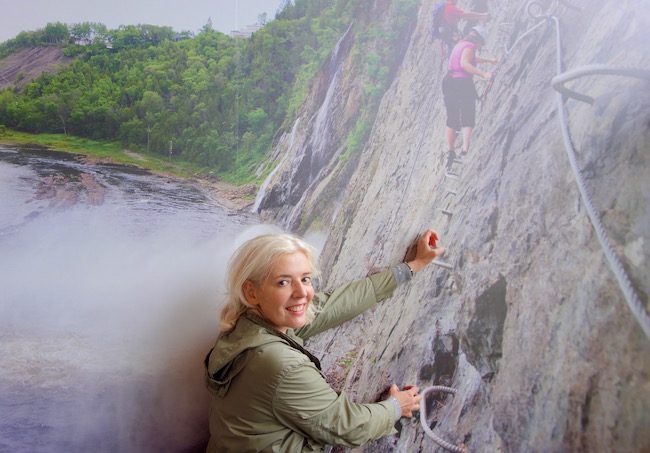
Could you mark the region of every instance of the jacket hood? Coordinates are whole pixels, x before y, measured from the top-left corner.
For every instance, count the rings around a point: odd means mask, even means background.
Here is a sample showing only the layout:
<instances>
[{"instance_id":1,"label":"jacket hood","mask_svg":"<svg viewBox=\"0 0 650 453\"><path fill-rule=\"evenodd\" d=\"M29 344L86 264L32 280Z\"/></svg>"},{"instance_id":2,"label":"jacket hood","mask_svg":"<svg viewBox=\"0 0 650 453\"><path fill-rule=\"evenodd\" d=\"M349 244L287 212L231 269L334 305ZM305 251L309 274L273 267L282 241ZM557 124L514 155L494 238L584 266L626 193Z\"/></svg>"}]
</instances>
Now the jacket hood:
<instances>
[{"instance_id":1,"label":"jacket hood","mask_svg":"<svg viewBox=\"0 0 650 453\"><path fill-rule=\"evenodd\" d=\"M240 318L232 331L220 335L214 347L208 354L205 360L207 385L212 390L219 396L225 395L232 380L244 367L248 360L248 351L270 343L286 341L281 337L275 334L263 325L263 321L245 315Z\"/></svg>"}]
</instances>

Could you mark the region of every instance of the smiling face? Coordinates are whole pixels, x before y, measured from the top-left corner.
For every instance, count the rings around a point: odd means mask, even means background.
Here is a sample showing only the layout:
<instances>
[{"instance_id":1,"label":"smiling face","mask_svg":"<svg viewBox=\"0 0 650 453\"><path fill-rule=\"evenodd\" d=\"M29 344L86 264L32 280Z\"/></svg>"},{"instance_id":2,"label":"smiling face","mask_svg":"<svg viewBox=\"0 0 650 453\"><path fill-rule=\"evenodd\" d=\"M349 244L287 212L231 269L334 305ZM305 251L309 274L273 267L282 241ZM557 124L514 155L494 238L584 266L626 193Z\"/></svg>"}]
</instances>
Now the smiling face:
<instances>
[{"instance_id":1,"label":"smiling face","mask_svg":"<svg viewBox=\"0 0 650 453\"><path fill-rule=\"evenodd\" d=\"M313 270L309 260L306 255L300 252L280 255L272 265L269 275L261 282L257 283L247 280L243 286L244 294L249 304L258 308L263 317L279 331L285 334L288 328L296 329L304 326L307 321L307 309L314 296L314 290L311 283Z\"/></svg>"}]
</instances>

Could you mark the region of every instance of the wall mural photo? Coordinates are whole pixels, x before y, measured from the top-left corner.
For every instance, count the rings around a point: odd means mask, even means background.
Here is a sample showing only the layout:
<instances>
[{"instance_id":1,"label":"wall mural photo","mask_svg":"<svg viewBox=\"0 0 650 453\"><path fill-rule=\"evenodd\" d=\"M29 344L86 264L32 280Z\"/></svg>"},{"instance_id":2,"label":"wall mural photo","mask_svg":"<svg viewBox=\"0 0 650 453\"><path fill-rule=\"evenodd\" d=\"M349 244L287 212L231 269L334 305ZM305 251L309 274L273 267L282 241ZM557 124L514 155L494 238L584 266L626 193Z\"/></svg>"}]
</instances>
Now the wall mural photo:
<instances>
[{"instance_id":1,"label":"wall mural photo","mask_svg":"<svg viewBox=\"0 0 650 453\"><path fill-rule=\"evenodd\" d=\"M650 13L643 1L529 0L345 0L191 1L182 6L163 1L155 11L140 1L118 10L67 1L58 8L1 5L6 36L0 35L0 451L22 452L423 451L647 451L650 447L650 294L650 47Z\"/></svg>"}]
</instances>

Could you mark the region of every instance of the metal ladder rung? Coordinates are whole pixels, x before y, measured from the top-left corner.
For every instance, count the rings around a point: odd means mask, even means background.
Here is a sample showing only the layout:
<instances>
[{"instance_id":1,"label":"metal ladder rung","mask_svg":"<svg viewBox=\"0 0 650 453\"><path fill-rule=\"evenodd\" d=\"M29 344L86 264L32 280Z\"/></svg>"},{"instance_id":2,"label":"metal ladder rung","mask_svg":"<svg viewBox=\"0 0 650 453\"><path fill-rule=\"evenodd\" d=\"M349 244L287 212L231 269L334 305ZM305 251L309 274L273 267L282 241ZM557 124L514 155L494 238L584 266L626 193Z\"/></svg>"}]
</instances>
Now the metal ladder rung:
<instances>
[{"instance_id":1,"label":"metal ladder rung","mask_svg":"<svg viewBox=\"0 0 650 453\"><path fill-rule=\"evenodd\" d=\"M432 263L433 264L446 269L453 269L453 266L445 262L436 260L433 260Z\"/></svg>"}]
</instances>

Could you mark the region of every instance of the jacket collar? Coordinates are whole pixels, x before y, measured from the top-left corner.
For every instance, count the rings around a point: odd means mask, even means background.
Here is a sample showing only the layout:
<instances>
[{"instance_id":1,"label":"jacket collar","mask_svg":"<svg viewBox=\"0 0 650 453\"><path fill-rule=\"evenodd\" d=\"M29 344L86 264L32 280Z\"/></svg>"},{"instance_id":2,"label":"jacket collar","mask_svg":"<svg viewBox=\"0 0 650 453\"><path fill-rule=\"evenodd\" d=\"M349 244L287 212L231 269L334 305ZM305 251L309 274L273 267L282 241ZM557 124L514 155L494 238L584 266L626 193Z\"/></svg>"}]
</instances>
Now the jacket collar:
<instances>
[{"instance_id":1,"label":"jacket collar","mask_svg":"<svg viewBox=\"0 0 650 453\"><path fill-rule=\"evenodd\" d=\"M216 386L226 385L245 365L246 361L245 351L276 341L285 343L304 354L321 371L320 361L301 344L301 339L293 334L291 328L286 335L278 331L262 317L251 312L246 312L242 316L233 330L220 334L216 344L207 354L204 361L208 380ZM210 358L216 350L218 355Z\"/></svg>"},{"instance_id":2,"label":"jacket collar","mask_svg":"<svg viewBox=\"0 0 650 453\"><path fill-rule=\"evenodd\" d=\"M288 335L278 331L265 320L256 314L249 312L247 312L242 316L254 323L266 329L270 333L283 339L291 346L306 355L314 364L321 371L321 365L319 359L317 358L307 350L296 340L294 335Z\"/></svg>"}]
</instances>

